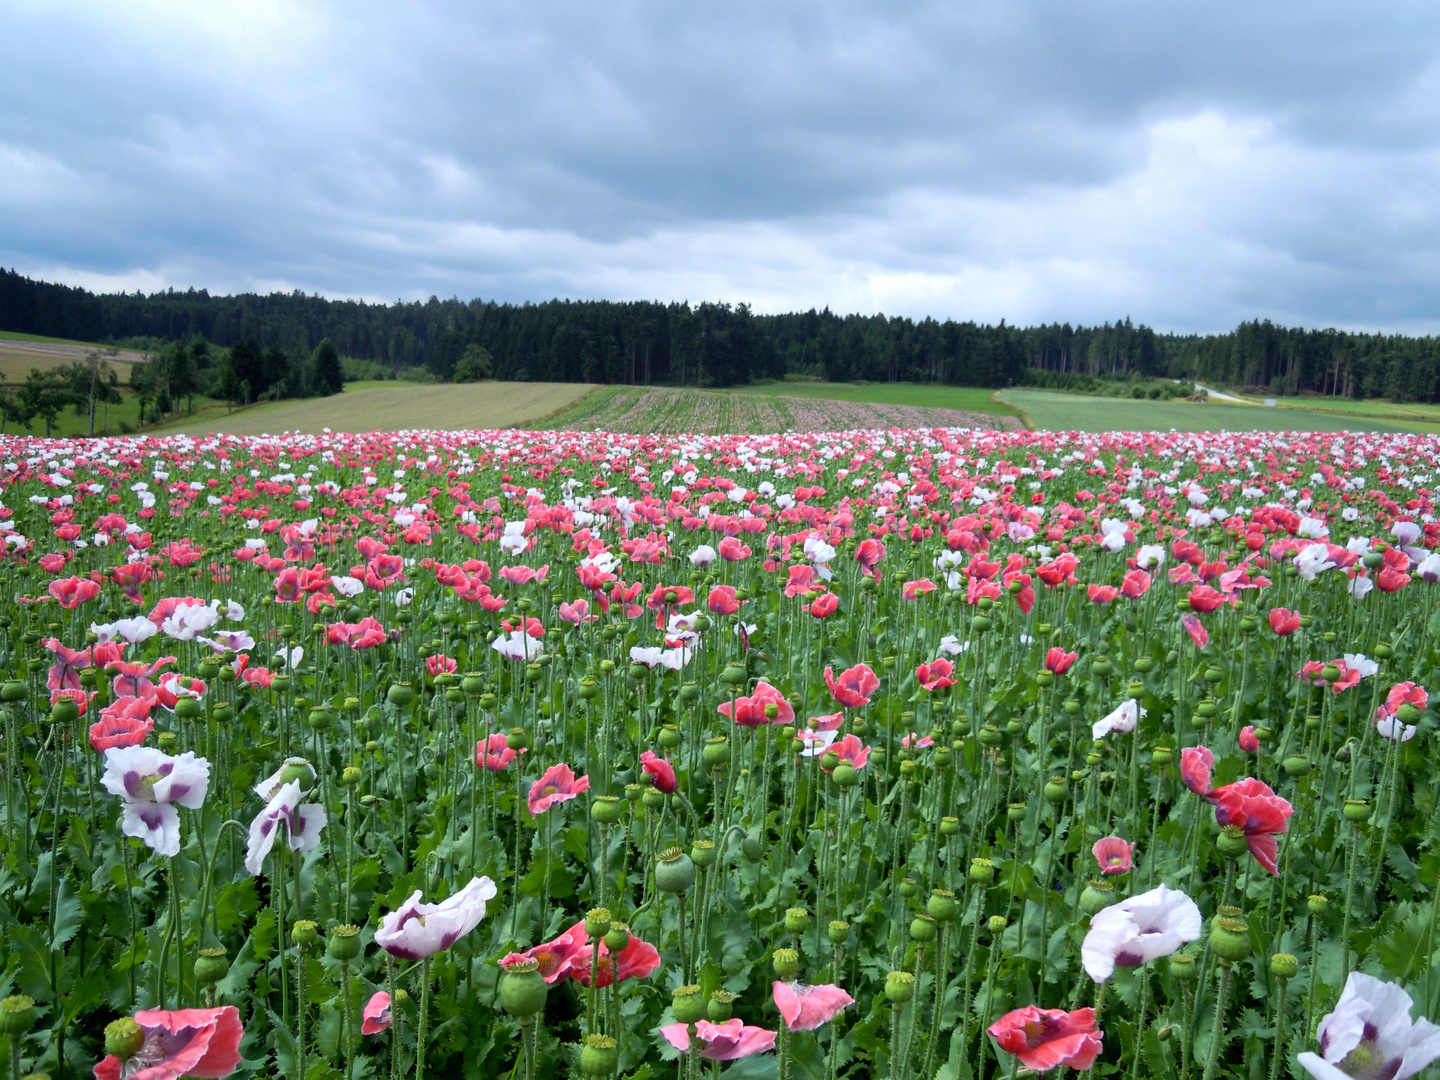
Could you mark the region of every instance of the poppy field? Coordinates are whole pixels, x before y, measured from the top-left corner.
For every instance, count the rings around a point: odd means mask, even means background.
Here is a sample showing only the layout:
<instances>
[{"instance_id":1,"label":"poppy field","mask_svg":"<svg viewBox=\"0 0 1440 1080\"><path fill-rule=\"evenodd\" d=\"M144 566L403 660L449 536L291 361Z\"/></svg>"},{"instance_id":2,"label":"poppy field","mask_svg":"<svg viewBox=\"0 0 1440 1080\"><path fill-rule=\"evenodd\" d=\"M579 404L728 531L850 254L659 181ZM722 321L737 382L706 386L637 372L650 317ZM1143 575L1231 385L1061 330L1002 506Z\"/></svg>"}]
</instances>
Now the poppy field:
<instances>
[{"instance_id":1,"label":"poppy field","mask_svg":"<svg viewBox=\"0 0 1440 1080\"><path fill-rule=\"evenodd\" d=\"M510 1077L971 1080L1048 1072L1195 1080L1420 1076L1440 1054L1437 941L1440 791L1430 687L1440 686L1439 443L1403 434L1089 434L940 428L744 436L495 431L0 441L0 1054L11 1077Z\"/></svg>"}]
</instances>

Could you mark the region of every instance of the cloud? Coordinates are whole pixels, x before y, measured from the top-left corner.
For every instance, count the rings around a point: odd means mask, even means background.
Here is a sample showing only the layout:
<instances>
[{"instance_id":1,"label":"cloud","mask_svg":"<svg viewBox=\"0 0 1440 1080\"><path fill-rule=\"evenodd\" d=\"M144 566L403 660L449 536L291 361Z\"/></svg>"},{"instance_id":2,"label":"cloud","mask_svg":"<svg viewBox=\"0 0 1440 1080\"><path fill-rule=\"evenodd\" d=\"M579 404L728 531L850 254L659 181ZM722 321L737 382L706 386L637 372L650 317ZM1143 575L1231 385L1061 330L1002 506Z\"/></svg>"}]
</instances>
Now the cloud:
<instances>
[{"instance_id":1,"label":"cloud","mask_svg":"<svg viewBox=\"0 0 1440 1080\"><path fill-rule=\"evenodd\" d=\"M815 307L1018 322L1134 319L1175 330L1219 330L1256 315L1310 325L1440 330L1431 300L1440 272L1440 208L1436 207L1440 9L1401 4L1380 20L1363 11L1281 4L1242 13L1209 5L758 3L716 5L545 3L258 3L220 6L153 2L11 4L0 17L0 210L0 263L69 282L242 290L277 286L373 299L453 294L515 300L573 297L746 300L762 311Z\"/></svg>"}]
</instances>

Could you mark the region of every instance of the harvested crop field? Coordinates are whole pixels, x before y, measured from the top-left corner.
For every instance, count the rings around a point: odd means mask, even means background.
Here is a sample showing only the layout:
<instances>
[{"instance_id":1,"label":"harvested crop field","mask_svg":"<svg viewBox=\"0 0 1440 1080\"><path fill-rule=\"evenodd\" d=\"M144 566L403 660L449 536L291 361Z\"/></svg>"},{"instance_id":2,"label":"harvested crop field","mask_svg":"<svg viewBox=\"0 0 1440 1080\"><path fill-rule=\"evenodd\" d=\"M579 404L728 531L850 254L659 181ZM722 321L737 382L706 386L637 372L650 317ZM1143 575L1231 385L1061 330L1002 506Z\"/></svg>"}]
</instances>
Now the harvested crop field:
<instances>
[{"instance_id":1,"label":"harvested crop field","mask_svg":"<svg viewBox=\"0 0 1440 1080\"><path fill-rule=\"evenodd\" d=\"M776 396L756 396L729 392L663 388L609 387L585 399L576 408L552 418L545 426L565 430L598 430L641 433L761 433L787 431L819 431L901 427L908 428L961 427L1016 430L1024 425L1014 416L900 404Z\"/></svg>"},{"instance_id":2,"label":"harvested crop field","mask_svg":"<svg viewBox=\"0 0 1440 1080\"><path fill-rule=\"evenodd\" d=\"M32 369L47 370L54 367L63 366L82 360L94 350L105 350L105 346L0 338L0 383L12 384L22 382ZM106 355L105 359L116 371L122 382L128 379L131 364L147 359L144 354L128 350L121 350L112 355Z\"/></svg>"},{"instance_id":3,"label":"harvested crop field","mask_svg":"<svg viewBox=\"0 0 1440 1080\"><path fill-rule=\"evenodd\" d=\"M219 432L243 435L272 434L290 431L314 434L326 430L351 433L423 429L446 430L502 428L531 424L571 405L595 388L592 384L495 382L460 384L417 385L402 383L371 384L328 398L291 401L253 406L227 415L221 406L164 429L165 433L204 434Z\"/></svg>"}]
</instances>

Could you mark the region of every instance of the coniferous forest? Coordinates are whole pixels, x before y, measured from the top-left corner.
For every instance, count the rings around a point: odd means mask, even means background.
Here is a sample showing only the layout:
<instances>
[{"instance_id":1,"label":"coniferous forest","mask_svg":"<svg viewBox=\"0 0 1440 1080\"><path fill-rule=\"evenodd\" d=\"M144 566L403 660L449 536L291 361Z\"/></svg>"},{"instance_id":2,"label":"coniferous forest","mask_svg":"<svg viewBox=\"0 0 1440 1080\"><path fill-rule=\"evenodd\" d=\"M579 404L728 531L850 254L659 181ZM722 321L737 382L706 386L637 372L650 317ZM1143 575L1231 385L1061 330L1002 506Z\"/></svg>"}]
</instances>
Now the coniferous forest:
<instances>
[{"instance_id":1,"label":"coniferous forest","mask_svg":"<svg viewBox=\"0 0 1440 1080\"><path fill-rule=\"evenodd\" d=\"M338 387L333 362L315 351L327 340L347 362L349 377L392 377L398 372L444 380L481 378L720 387L799 374L835 381L909 381L992 387L1016 384L1064 386L1093 377L1176 377L1284 394L1315 393L1424 402L1440 401L1440 338L1287 328L1264 321L1246 322L1227 334L1164 334L1125 319L1095 327L1060 325L1029 327L816 312L758 315L744 304L574 301L517 304L457 299L378 304L301 294L214 296L203 290L107 294L32 279L0 269L0 330L163 350L168 343L201 343L199 380L213 393L237 401L328 392Z\"/></svg>"}]
</instances>

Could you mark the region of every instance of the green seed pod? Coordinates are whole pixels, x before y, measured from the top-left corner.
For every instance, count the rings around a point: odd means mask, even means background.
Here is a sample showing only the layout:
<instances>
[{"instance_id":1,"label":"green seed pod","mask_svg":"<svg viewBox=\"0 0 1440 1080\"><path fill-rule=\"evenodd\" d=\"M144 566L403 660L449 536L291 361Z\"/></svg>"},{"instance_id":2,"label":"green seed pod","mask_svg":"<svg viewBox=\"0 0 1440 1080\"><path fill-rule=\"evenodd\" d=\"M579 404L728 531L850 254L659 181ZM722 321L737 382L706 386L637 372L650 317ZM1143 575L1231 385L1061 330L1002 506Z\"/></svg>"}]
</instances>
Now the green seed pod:
<instances>
[{"instance_id":1,"label":"green seed pod","mask_svg":"<svg viewBox=\"0 0 1440 1080\"><path fill-rule=\"evenodd\" d=\"M327 952L330 957L338 961L350 961L358 957L361 951L358 927L348 924L333 927L327 940Z\"/></svg>"},{"instance_id":2,"label":"green seed pod","mask_svg":"<svg viewBox=\"0 0 1440 1080\"><path fill-rule=\"evenodd\" d=\"M208 948L201 950L194 963L193 970L196 983L204 987L212 987L227 975L230 966L225 950L220 948Z\"/></svg>"},{"instance_id":3,"label":"green seed pod","mask_svg":"<svg viewBox=\"0 0 1440 1080\"><path fill-rule=\"evenodd\" d=\"M1418 708L1412 704L1408 702L1402 704L1397 708L1396 713L1397 719L1406 724L1415 724L1419 722L1421 714Z\"/></svg>"},{"instance_id":4,"label":"green seed pod","mask_svg":"<svg viewBox=\"0 0 1440 1080\"><path fill-rule=\"evenodd\" d=\"M1375 658L1379 660L1387 660L1392 658L1394 654L1393 647L1386 643L1381 643L1376 645L1374 652Z\"/></svg>"},{"instance_id":5,"label":"green seed pod","mask_svg":"<svg viewBox=\"0 0 1440 1080\"><path fill-rule=\"evenodd\" d=\"M580 1070L584 1076L598 1080L612 1075L618 1070L618 1054L616 1040L609 1036L591 1033L585 1037L580 1056Z\"/></svg>"},{"instance_id":6,"label":"green seed pod","mask_svg":"<svg viewBox=\"0 0 1440 1080\"><path fill-rule=\"evenodd\" d=\"M610 928L612 921L611 914L607 908L599 907L588 910L584 920L584 925L587 936L593 939L603 938Z\"/></svg>"},{"instance_id":7,"label":"green seed pod","mask_svg":"<svg viewBox=\"0 0 1440 1080\"><path fill-rule=\"evenodd\" d=\"M1327 897L1321 894L1311 894L1307 900L1307 909L1310 915L1320 915L1327 911L1329 902Z\"/></svg>"},{"instance_id":8,"label":"green seed pod","mask_svg":"<svg viewBox=\"0 0 1440 1080\"><path fill-rule=\"evenodd\" d=\"M1068 786L1065 778L1060 776L1050 777L1045 785L1043 791L1045 798L1053 804L1063 803L1068 797Z\"/></svg>"},{"instance_id":9,"label":"green seed pod","mask_svg":"<svg viewBox=\"0 0 1440 1080\"><path fill-rule=\"evenodd\" d=\"M980 728L978 739L982 746L993 748L1003 743L1004 737L997 727L987 723Z\"/></svg>"},{"instance_id":10,"label":"green seed pod","mask_svg":"<svg viewBox=\"0 0 1440 1080\"><path fill-rule=\"evenodd\" d=\"M913 999L915 991L915 979L911 973L903 971L892 971L887 975L884 990L886 999L894 1005L898 1006L907 1003Z\"/></svg>"},{"instance_id":11,"label":"green seed pod","mask_svg":"<svg viewBox=\"0 0 1440 1080\"><path fill-rule=\"evenodd\" d=\"M941 836L950 837L958 834L960 830L960 823L958 818L947 816L942 818L939 827L939 832Z\"/></svg>"},{"instance_id":12,"label":"green seed pod","mask_svg":"<svg viewBox=\"0 0 1440 1080\"><path fill-rule=\"evenodd\" d=\"M38 1016L33 999L23 995L13 995L0 1000L0 1034L14 1038L27 1034L33 1027ZM126 1056L130 1056L139 1049L138 1043ZM139 1030L134 1020L128 1022Z\"/></svg>"},{"instance_id":13,"label":"green seed pod","mask_svg":"<svg viewBox=\"0 0 1440 1080\"><path fill-rule=\"evenodd\" d=\"M345 786L349 787L353 787L359 784L362 778L362 771L359 767L353 766L346 766L342 773L342 781Z\"/></svg>"},{"instance_id":14,"label":"green seed pod","mask_svg":"<svg viewBox=\"0 0 1440 1080\"><path fill-rule=\"evenodd\" d=\"M930 942L935 939L937 932L936 920L926 914L916 914L910 926L910 936L913 941L924 943Z\"/></svg>"},{"instance_id":15,"label":"green seed pod","mask_svg":"<svg viewBox=\"0 0 1440 1080\"><path fill-rule=\"evenodd\" d=\"M1339 666L1333 663L1324 665L1321 672L1321 677L1327 682L1333 683L1339 679L1341 674Z\"/></svg>"},{"instance_id":16,"label":"green seed pod","mask_svg":"<svg viewBox=\"0 0 1440 1080\"><path fill-rule=\"evenodd\" d=\"M784 921L785 932L795 935L803 935L811 925L811 916L806 908L791 908L786 910Z\"/></svg>"},{"instance_id":17,"label":"green seed pod","mask_svg":"<svg viewBox=\"0 0 1440 1080\"><path fill-rule=\"evenodd\" d=\"M307 792L313 788L316 778L316 772L307 760L300 758L287 758L282 764L279 775L279 782L283 785L293 782L298 784L302 792Z\"/></svg>"},{"instance_id":18,"label":"green seed pod","mask_svg":"<svg viewBox=\"0 0 1440 1080\"><path fill-rule=\"evenodd\" d=\"M970 883L980 886L988 886L994 881L995 873L995 866L991 860L984 858L973 858L967 875Z\"/></svg>"},{"instance_id":19,"label":"green seed pod","mask_svg":"<svg viewBox=\"0 0 1440 1080\"><path fill-rule=\"evenodd\" d=\"M1006 729L1007 733L1013 736L1021 734L1025 729L1025 724L1023 720L1019 718L1013 718L1006 722Z\"/></svg>"},{"instance_id":20,"label":"green seed pod","mask_svg":"<svg viewBox=\"0 0 1440 1080\"><path fill-rule=\"evenodd\" d=\"M1055 679L1055 674L1047 669L1042 669L1036 673L1036 682L1042 687L1049 687L1053 686Z\"/></svg>"},{"instance_id":21,"label":"green seed pod","mask_svg":"<svg viewBox=\"0 0 1440 1080\"><path fill-rule=\"evenodd\" d=\"M1085 913L1092 916L1117 902L1113 884L1102 879L1091 880L1080 896L1080 906Z\"/></svg>"},{"instance_id":22,"label":"green seed pod","mask_svg":"<svg viewBox=\"0 0 1440 1080\"><path fill-rule=\"evenodd\" d=\"M1195 956L1186 954L1177 953L1170 956L1168 965L1170 973L1179 983L1186 984L1193 981L1199 974Z\"/></svg>"},{"instance_id":23,"label":"green seed pod","mask_svg":"<svg viewBox=\"0 0 1440 1080\"><path fill-rule=\"evenodd\" d=\"M1218 708L1217 702L1210 698L1200 700L1196 707L1196 714L1205 718L1210 718L1216 715Z\"/></svg>"},{"instance_id":24,"label":"green seed pod","mask_svg":"<svg viewBox=\"0 0 1440 1080\"><path fill-rule=\"evenodd\" d=\"M672 1010L676 1020L682 1023L693 1024L706 1017L706 1000L699 985L686 985L672 990Z\"/></svg>"},{"instance_id":25,"label":"green seed pod","mask_svg":"<svg viewBox=\"0 0 1440 1080\"><path fill-rule=\"evenodd\" d=\"M680 746L682 740L680 730L674 724L667 724L662 726L657 739L659 745L664 749L672 750Z\"/></svg>"},{"instance_id":26,"label":"green seed pod","mask_svg":"<svg viewBox=\"0 0 1440 1080\"><path fill-rule=\"evenodd\" d=\"M702 760L705 765L713 769L728 763L730 759L731 753L727 738L723 736L708 738L702 749Z\"/></svg>"},{"instance_id":27,"label":"green seed pod","mask_svg":"<svg viewBox=\"0 0 1440 1080\"><path fill-rule=\"evenodd\" d=\"M860 780L859 772L851 765L843 762L836 765L832 774L832 779L836 786L844 789L854 787Z\"/></svg>"},{"instance_id":28,"label":"green seed pod","mask_svg":"<svg viewBox=\"0 0 1440 1080\"><path fill-rule=\"evenodd\" d=\"M506 744L508 749L518 752L528 748L529 742L528 732L521 728L512 728L506 732Z\"/></svg>"},{"instance_id":29,"label":"green seed pod","mask_svg":"<svg viewBox=\"0 0 1440 1080\"><path fill-rule=\"evenodd\" d=\"M1019 823L1024 821L1026 815L1027 809L1025 804L1018 803L1008 804L1006 815L1009 822L1014 823Z\"/></svg>"},{"instance_id":30,"label":"green seed pod","mask_svg":"<svg viewBox=\"0 0 1440 1080\"><path fill-rule=\"evenodd\" d=\"M108 1024L104 1030L104 1043L106 1053L125 1061L134 1056L144 1045L144 1031L132 1017L123 1017ZM0 1018L4 1015L5 1004L13 999L6 999L6 1002L0 1002Z\"/></svg>"},{"instance_id":31,"label":"green seed pod","mask_svg":"<svg viewBox=\"0 0 1440 1080\"><path fill-rule=\"evenodd\" d=\"M979 635L987 632L993 627L993 621L989 616L981 614L975 614L971 620L971 630Z\"/></svg>"},{"instance_id":32,"label":"green seed pod","mask_svg":"<svg viewBox=\"0 0 1440 1080\"><path fill-rule=\"evenodd\" d=\"M1270 960L1270 971L1277 979L1289 979L1295 977L1298 971L1298 961L1294 955L1283 953L1275 953Z\"/></svg>"},{"instance_id":33,"label":"green seed pod","mask_svg":"<svg viewBox=\"0 0 1440 1080\"><path fill-rule=\"evenodd\" d=\"M898 887L901 896L908 899L914 897L918 890L916 883L912 878L906 878L901 881Z\"/></svg>"},{"instance_id":34,"label":"green seed pod","mask_svg":"<svg viewBox=\"0 0 1440 1080\"><path fill-rule=\"evenodd\" d=\"M1243 960L1250 955L1251 947L1248 923L1242 918L1236 916L1218 915L1211 919L1209 940L1212 951L1223 960L1234 962Z\"/></svg>"},{"instance_id":35,"label":"green seed pod","mask_svg":"<svg viewBox=\"0 0 1440 1080\"><path fill-rule=\"evenodd\" d=\"M1372 812L1372 808L1365 800L1355 799L1347 799L1344 804L1342 812L1346 820L1358 824L1362 824L1368 821Z\"/></svg>"},{"instance_id":36,"label":"green seed pod","mask_svg":"<svg viewBox=\"0 0 1440 1080\"><path fill-rule=\"evenodd\" d=\"M625 924L612 921L610 928L603 937L603 941L606 947L612 954L616 954L628 947L630 940L630 934L628 928Z\"/></svg>"},{"instance_id":37,"label":"green seed pod","mask_svg":"<svg viewBox=\"0 0 1440 1080\"><path fill-rule=\"evenodd\" d=\"M298 920L293 924L291 938L295 944L304 947L314 946L319 943L320 937L317 924L311 920Z\"/></svg>"},{"instance_id":38,"label":"green seed pod","mask_svg":"<svg viewBox=\"0 0 1440 1080\"><path fill-rule=\"evenodd\" d=\"M656 857L655 874L655 886L664 892L681 893L691 888L695 882L696 870L694 862L680 848L668 848Z\"/></svg>"},{"instance_id":39,"label":"green seed pod","mask_svg":"<svg viewBox=\"0 0 1440 1080\"><path fill-rule=\"evenodd\" d=\"M842 920L831 920L827 927L827 938L833 945L842 945L849 939L850 924Z\"/></svg>"},{"instance_id":40,"label":"green seed pod","mask_svg":"<svg viewBox=\"0 0 1440 1080\"><path fill-rule=\"evenodd\" d=\"M1142 674L1146 674L1153 670L1154 662L1150 657L1140 657L1134 663L1134 670Z\"/></svg>"},{"instance_id":41,"label":"green seed pod","mask_svg":"<svg viewBox=\"0 0 1440 1080\"><path fill-rule=\"evenodd\" d=\"M513 963L506 967L500 981L499 991L501 1007L510 1014L522 1019L534 1016L543 1009L548 992L548 987L538 970L538 962L528 958Z\"/></svg>"},{"instance_id":42,"label":"green seed pod","mask_svg":"<svg viewBox=\"0 0 1440 1080\"><path fill-rule=\"evenodd\" d=\"M317 706L310 709L306 723L312 731L321 732L327 731L333 724L333 715L326 706Z\"/></svg>"},{"instance_id":43,"label":"green seed pod","mask_svg":"<svg viewBox=\"0 0 1440 1080\"><path fill-rule=\"evenodd\" d=\"M739 687L745 685L748 681L748 675L744 665L732 663L725 666L719 676L719 681L725 685L733 687Z\"/></svg>"},{"instance_id":44,"label":"green seed pod","mask_svg":"<svg viewBox=\"0 0 1440 1080\"><path fill-rule=\"evenodd\" d=\"M1288 776L1298 778L1309 774L1312 768L1311 764L1305 756L1297 754L1293 754L1286 757L1282 763L1282 767Z\"/></svg>"},{"instance_id":45,"label":"green seed pod","mask_svg":"<svg viewBox=\"0 0 1440 1080\"><path fill-rule=\"evenodd\" d=\"M1238 859L1248 851L1248 842L1242 828L1232 825L1225 825L1216 840L1216 847L1223 856L1233 859Z\"/></svg>"},{"instance_id":46,"label":"green seed pod","mask_svg":"<svg viewBox=\"0 0 1440 1080\"><path fill-rule=\"evenodd\" d=\"M954 893L947 890L934 889L926 904L926 911L935 921L941 923L950 921L956 916L958 907Z\"/></svg>"},{"instance_id":47,"label":"green seed pod","mask_svg":"<svg viewBox=\"0 0 1440 1080\"><path fill-rule=\"evenodd\" d=\"M414 692L410 682L400 682L391 685L387 691L387 701L398 708L408 707L414 700Z\"/></svg>"},{"instance_id":48,"label":"green seed pod","mask_svg":"<svg viewBox=\"0 0 1440 1080\"><path fill-rule=\"evenodd\" d=\"M666 802L666 794L654 788L648 788L643 791L642 796L642 804L646 809L655 810L663 809Z\"/></svg>"},{"instance_id":49,"label":"green seed pod","mask_svg":"<svg viewBox=\"0 0 1440 1080\"><path fill-rule=\"evenodd\" d=\"M622 810L619 798L615 796L605 795L597 795L591 801L590 813L593 821L603 824L612 824L619 820Z\"/></svg>"},{"instance_id":50,"label":"green seed pod","mask_svg":"<svg viewBox=\"0 0 1440 1080\"><path fill-rule=\"evenodd\" d=\"M734 995L722 990L716 990L707 1005L707 1018L710 1022L718 1024L723 1023L732 1018Z\"/></svg>"},{"instance_id":51,"label":"green seed pod","mask_svg":"<svg viewBox=\"0 0 1440 1080\"><path fill-rule=\"evenodd\" d=\"M772 955L772 966L777 977L783 980L792 979L799 971L799 954L795 949L782 948L774 951Z\"/></svg>"},{"instance_id":52,"label":"green seed pod","mask_svg":"<svg viewBox=\"0 0 1440 1080\"><path fill-rule=\"evenodd\" d=\"M26 700L29 696L28 688L24 682L11 681L0 685L0 700L7 704L17 704Z\"/></svg>"},{"instance_id":53,"label":"green seed pod","mask_svg":"<svg viewBox=\"0 0 1440 1080\"><path fill-rule=\"evenodd\" d=\"M987 929L993 937L999 937L1008 926L1008 921L1004 915L991 915L987 921Z\"/></svg>"},{"instance_id":54,"label":"green seed pod","mask_svg":"<svg viewBox=\"0 0 1440 1080\"><path fill-rule=\"evenodd\" d=\"M1107 656L1103 655L1096 658L1091 665L1091 669L1094 674L1104 679L1114 673L1114 666Z\"/></svg>"},{"instance_id":55,"label":"green seed pod","mask_svg":"<svg viewBox=\"0 0 1440 1080\"><path fill-rule=\"evenodd\" d=\"M77 703L69 698L62 698L50 709L50 718L52 722L66 725L74 723L80 717ZM179 699L182 701L191 699Z\"/></svg>"}]
</instances>

